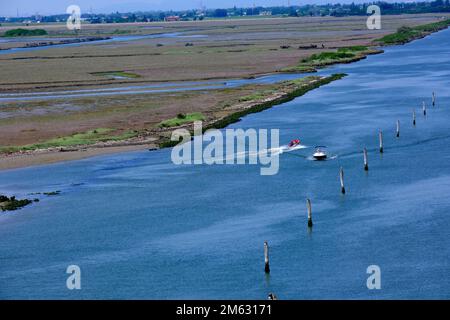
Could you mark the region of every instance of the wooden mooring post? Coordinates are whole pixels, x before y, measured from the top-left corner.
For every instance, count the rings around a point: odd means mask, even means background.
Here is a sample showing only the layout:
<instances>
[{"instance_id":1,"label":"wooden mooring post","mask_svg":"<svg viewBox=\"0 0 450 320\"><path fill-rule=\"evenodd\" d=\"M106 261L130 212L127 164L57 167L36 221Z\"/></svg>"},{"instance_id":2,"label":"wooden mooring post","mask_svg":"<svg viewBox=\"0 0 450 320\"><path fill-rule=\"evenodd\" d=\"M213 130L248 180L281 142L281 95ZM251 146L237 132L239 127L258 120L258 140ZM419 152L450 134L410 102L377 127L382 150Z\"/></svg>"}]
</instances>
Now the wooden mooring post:
<instances>
[{"instance_id":1,"label":"wooden mooring post","mask_svg":"<svg viewBox=\"0 0 450 320\"><path fill-rule=\"evenodd\" d=\"M270 272L269 254L269 248L268 243L266 240L264 243L264 253L265 269L264 269L266 274L269 274Z\"/></svg>"},{"instance_id":2,"label":"wooden mooring post","mask_svg":"<svg viewBox=\"0 0 450 320\"><path fill-rule=\"evenodd\" d=\"M339 175L340 177L341 193L344 194L346 193L346 191L344 183L344 171L342 167L341 166Z\"/></svg>"},{"instance_id":3,"label":"wooden mooring post","mask_svg":"<svg viewBox=\"0 0 450 320\"><path fill-rule=\"evenodd\" d=\"M369 170L368 161L368 153L366 148L365 147L363 151L364 159L364 170L367 171Z\"/></svg>"},{"instance_id":4,"label":"wooden mooring post","mask_svg":"<svg viewBox=\"0 0 450 320\"><path fill-rule=\"evenodd\" d=\"M381 130L380 129L379 136L379 149L380 153L383 153L384 152L383 139L383 134Z\"/></svg>"},{"instance_id":5,"label":"wooden mooring post","mask_svg":"<svg viewBox=\"0 0 450 320\"><path fill-rule=\"evenodd\" d=\"M312 216L312 211L311 200L309 199L305 200L307 201L308 220L308 227L311 228L313 227Z\"/></svg>"},{"instance_id":6,"label":"wooden mooring post","mask_svg":"<svg viewBox=\"0 0 450 320\"><path fill-rule=\"evenodd\" d=\"M401 121L397 120L396 127L396 137L399 138L400 136L400 122Z\"/></svg>"}]
</instances>

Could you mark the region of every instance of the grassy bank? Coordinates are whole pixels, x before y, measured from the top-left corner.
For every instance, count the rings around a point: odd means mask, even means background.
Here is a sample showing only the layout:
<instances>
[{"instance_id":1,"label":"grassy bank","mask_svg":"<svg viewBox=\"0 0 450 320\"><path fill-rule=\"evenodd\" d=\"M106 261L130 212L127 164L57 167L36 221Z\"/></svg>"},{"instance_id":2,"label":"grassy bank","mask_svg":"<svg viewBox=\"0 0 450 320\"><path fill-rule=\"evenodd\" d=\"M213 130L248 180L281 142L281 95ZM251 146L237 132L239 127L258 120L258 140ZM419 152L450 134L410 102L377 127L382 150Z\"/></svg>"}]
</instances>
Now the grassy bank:
<instances>
[{"instance_id":1,"label":"grassy bank","mask_svg":"<svg viewBox=\"0 0 450 320\"><path fill-rule=\"evenodd\" d=\"M341 47L335 51L323 52L311 55L310 57L302 59L298 65L280 70L283 72L316 72L318 68L322 68L330 65L342 63L350 63L365 59L368 55L381 53L384 51L364 46ZM399 28L396 33L391 34L375 40L372 44L376 45L383 45L404 44L417 39L422 38L434 32L437 32L450 26L450 18L442 21L427 24L414 27L408 27L404 26Z\"/></svg>"},{"instance_id":2,"label":"grassy bank","mask_svg":"<svg viewBox=\"0 0 450 320\"><path fill-rule=\"evenodd\" d=\"M302 59L298 65L294 67L285 68L279 71L286 72L315 72L320 68L340 63L350 63L365 59L368 55L382 53L384 51L365 46L341 47L335 51L328 51L314 54L306 58ZM447 28L450 24L450 19L446 19L441 21L422 25L414 27L400 27L396 33L390 34L373 41L373 45L385 45L404 44L414 40L422 38L430 34Z\"/></svg>"},{"instance_id":3,"label":"grassy bank","mask_svg":"<svg viewBox=\"0 0 450 320\"><path fill-rule=\"evenodd\" d=\"M351 47L346 47L340 48L335 51L330 51L314 54L307 58L302 59L297 66L283 69L282 72L315 72L318 68L322 68L331 65L341 63L349 63L357 61L366 58L367 55L374 54L382 53L384 51L369 48L365 46L353 46Z\"/></svg>"},{"instance_id":4,"label":"grassy bank","mask_svg":"<svg viewBox=\"0 0 450 320\"><path fill-rule=\"evenodd\" d=\"M191 123L191 122L204 120L206 118L200 113L197 112L193 113L185 114L181 113L176 116L178 117L173 118L163 121L159 124L159 127L163 128L167 128L179 126L187 123Z\"/></svg>"},{"instance_id":5,"label":"grassy bank","mask_svg":"<svg viewBox=\"0 0 450 320\"><path fill-rule=\"evenodd\" d=\"M287 81L280 84L279 90L287 91L287 93L277 98L259 103L255 102L255 104L248 108L236 112L215 121L204 127L203 131L210 129L219 129L224 128L233 123L240 121L241 118L252 113L257 113L277 105L285 103L305 94L310 91L319 87L340 79L346 76L346 74L334 74L327 77L308 77L301 79L291 81ZM172 141L167 138L159 143L159 148L172 147L179 143L176 141ZM265 98L268 91L254 93L258 99Z\"/></svg>"},{"instance_id":6,"label":"grassy bank","mask_svg":"<svg viewBox=\"0 0 450 320\"><path fill-rule=\"evenodd\" d=\"M396 33L390 34L376 40L375 43L378 43L382 45L386 45L403 44L407 43L416 39L422 38L430 34L447 28L450 24L450 19L446 19L446 20L414 27L408 27L404 26L399 28Z\"/></svg>"},{"instance_id":7,"label":"grassy bank","mask_svg":"<svg viewBox=\"0 0 450 320\"><path fill-rule=\"evenodd\" d=\"M305 79L305 82L293 81L284 82L286 85L291 88L291 91L281 97L274 100L269 101L254 105L250 108L237 112L215 122L205 129L206 130L212 128L220 129L225 127L231 124L239 121L242 117L252 113L256 113L270 108L276 105L282 104L293 100L298 97L303 95L312 90L320 87L336 80L338 80L346 76L346 74L334 74L330 76L318 79L314 81L310 81L306 84L304 83L312 79L309 77Z\"/></svg>"},{"instance_id":8,"label":"grassy bank","mask_svg":"<svg viewBox=\"0 0 450 320\"><path fill-rule=\"evenodd\" d=\"M40 149L57 148L63 148L87 145L91 145L100 142L106 142L126 140L135 137L138 133L135 131L127 131L123 133L116 134L114 129L102 128L92 130L81 133L78 133L68 136L61 137L45 141L45 142L21 146L0 146L0 153L11 153L25 151L31 151Z\"/></svg>"}]
</instances>

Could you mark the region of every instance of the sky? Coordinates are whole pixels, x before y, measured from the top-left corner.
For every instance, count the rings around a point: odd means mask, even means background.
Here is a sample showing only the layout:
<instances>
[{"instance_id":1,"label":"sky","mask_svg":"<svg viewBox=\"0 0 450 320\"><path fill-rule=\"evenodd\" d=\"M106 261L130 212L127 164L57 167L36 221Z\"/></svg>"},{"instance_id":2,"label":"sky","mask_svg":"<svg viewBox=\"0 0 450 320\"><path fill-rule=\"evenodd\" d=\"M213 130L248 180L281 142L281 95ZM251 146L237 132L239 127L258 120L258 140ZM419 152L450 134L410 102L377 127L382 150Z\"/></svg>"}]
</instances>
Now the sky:
<instances>
[{"instance_id":1,"label":"sky","mask_svg":"<svg viewBox=\"0 0 450 320\"><path fill-rule=\"evenodd\" d=\"M235 5L239 7L250 7L254 4L258 6L268 6L287 5L289 1L293 5L301 5L314 3L318 4L339 2L343 3L356 2L369 2L363 0L13 0L0 0L0 16L17 16L17 12L22 16L29 16L37 13L45 15L65 13L67 6L74 4L80 7L82 12L105 13L109 13L117 11L121 12L162 10L177 9L179 10L197 8L204 6L208 8L229 8Z\"/></svg>"}]
</instances>

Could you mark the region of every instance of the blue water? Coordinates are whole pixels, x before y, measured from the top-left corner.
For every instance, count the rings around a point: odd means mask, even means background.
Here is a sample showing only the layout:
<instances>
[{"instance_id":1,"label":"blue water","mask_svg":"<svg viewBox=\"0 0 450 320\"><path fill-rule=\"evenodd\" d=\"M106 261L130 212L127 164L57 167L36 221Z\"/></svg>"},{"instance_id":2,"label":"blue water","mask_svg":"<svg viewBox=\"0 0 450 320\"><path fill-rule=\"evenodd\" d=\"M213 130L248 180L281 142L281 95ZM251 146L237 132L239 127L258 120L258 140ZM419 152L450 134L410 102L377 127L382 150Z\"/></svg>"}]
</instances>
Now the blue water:
<instances>
[{"instance_id":1,"label":"blue water","mask_svg":"<svg viewBox=\"0 0 450 320\"><path fill-rule=\"evenodd\" d=\"M259 176L259 166L209 166L205 165L175 166L170 162L170 150L128 153L91 158L86 160L0 172L0 192L23 197L32 192L62 190L61 195L52 197L39 196L42 201L16 212L0 215L0 298L134 298L155 299L204 298L265 299L269 292L274 292L281 299L397 299L450 298L449 258L450 254L450 129L450 29L404 46L388 48L385 53L354 64L333 67L326 72L347 72L349 77L313 91L293 101L244 118L231 128L279 128L283 143L299 136L306 145L327 145L337 159L324 162L308 161L312 147L281 155L279 175ZM66 287L66 267L72 264L79 265L82 271L82 290L69 291ZM368 290L366 269L370 264L381 267L381 290ZM269 241L271 257L271 275L264 275L263 243ZM312 199L314 226L311 232L306 228L306 197ZM340 165L345 169L347 195L340 195L338 175ZM377 153L379 129L385 134L385 154ZM362 147L369 148L369 173L363 170ZM423 99L429 105L427 118L419 112ZM395 139L395 121L401 120L401 137ZM431 91L437 92L437 107L430 107ZM412 108L417 110L417 127L412 126Z\"/></svg>"}]
</instances>

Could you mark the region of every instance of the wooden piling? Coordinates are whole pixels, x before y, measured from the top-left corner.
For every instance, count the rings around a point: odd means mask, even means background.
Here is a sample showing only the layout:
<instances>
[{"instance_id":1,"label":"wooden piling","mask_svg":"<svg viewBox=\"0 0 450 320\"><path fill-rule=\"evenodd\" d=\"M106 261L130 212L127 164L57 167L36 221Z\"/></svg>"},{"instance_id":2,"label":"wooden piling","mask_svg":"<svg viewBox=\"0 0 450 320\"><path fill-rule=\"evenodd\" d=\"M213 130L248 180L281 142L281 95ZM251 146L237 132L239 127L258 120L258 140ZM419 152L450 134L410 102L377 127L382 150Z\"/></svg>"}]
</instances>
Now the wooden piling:
<instances>
[{"instance_id":1,"label":"wooden piling","mask_svg":"<svg viewBox=\"0 0 450 320\"><path fill-rule=\"evenodd\" d=\"M265 268L265 272L266 274L270 273L269 256L269 248L268 243L266 240L264 243L264 252Z\"/></svg>"},{"instance_id":2,"label":"wooden piling","mask_svg":"<svg viewBox=\"0 0 450 320\"><path fill-rule=\"evenodd\" d=\"M340 169L340 181L341 189L341 193L344 194L346 193L344 182L344 172L342 166Z\"/></svg>"},{"instance_id":3,"label":"wooden piling","mask_svg":"<svg viewBox=\"0 0 450 320\"><path fill-rule=\"evenodd\" d=\"M423 105L422 108L424 117L425 116L426 116L427 113L426 106L425 102L423 100Z\"/></svg>"},{"instance_id":4,"label":"wooden piling","mask_svg":"<svg viewBox=\"0 0 450 320\"><path fill-rule=\"evenodd\" d=\"M365 147L363 151L364 157L364 170L367 171L369 170L368 163L368 155L367 150Z\"/></svg>"},{"instance_id":5,"label":"wooden piling","mask_svg":"<svg viewBox=\"0 0 450 320\"><path fill-rule=\"evenodd\" d=\"M416 126L416 113L414 109L413 111L413 115L412 113L413 121L413 126Z\"/></svg>"},{"instance_id":6,"label":"wooden piling","mask_svg":"<svg viewBox=\"0 0 450 320\"><path fill-rule=\"evenodd\" d=\"M268 300L278 300L277 296L275 294L271 293L269 293L268 298Z\"/></svg>"},{"instance_id":7,"label":"wooden piling","mask_svg":"<svg viewBox=\"0 0 450 320\"><path fill-rule=\"evenodd\" d=\"M312 208L310 199L307 199L307 203L308 219L308 227L311 228L313 227L312 216Z\"/></svg>"},{"instance_id":8,"label":"wooden piling","mask_svg":"<svg viewBox=\"0 0 450 320\"><path fill-rule=\"evenodd\" d=\"M396 132L396 136L397 138L400 137L400 122L401 121L397 120Z\"/></svg>"},{"instance_id":9,"label":"wooden piling","mask_svg":"<svg viewBox=\"0 0 450 320\"><path fill-rule=\"evenodd\" d=\"M435 106L436 98L435 92L433 92L432 95L432 105Z\"/></svg>"},{"instance_id":10,"label":"wooden piling","mask_svg":"<svg viewBox=\"0 0 450 320\"><path fill-rule=\"evenodd\" d=\"M383 141L383 134L381 130L380 129L379 136L379 149L380 153L383 153L384 152Z\"/></svg>"}]
</instances>

